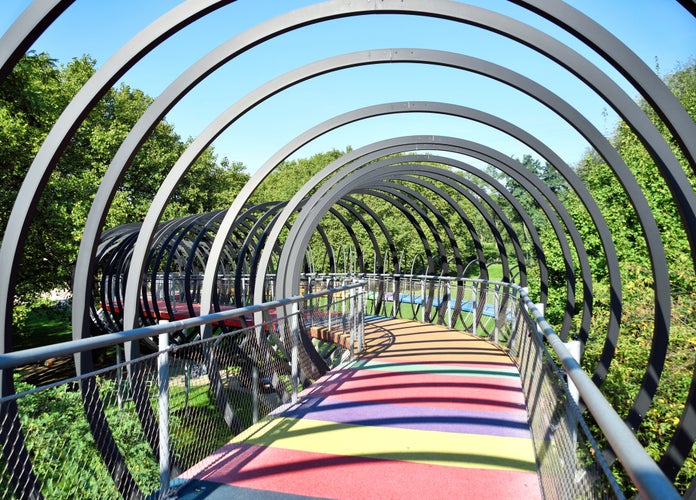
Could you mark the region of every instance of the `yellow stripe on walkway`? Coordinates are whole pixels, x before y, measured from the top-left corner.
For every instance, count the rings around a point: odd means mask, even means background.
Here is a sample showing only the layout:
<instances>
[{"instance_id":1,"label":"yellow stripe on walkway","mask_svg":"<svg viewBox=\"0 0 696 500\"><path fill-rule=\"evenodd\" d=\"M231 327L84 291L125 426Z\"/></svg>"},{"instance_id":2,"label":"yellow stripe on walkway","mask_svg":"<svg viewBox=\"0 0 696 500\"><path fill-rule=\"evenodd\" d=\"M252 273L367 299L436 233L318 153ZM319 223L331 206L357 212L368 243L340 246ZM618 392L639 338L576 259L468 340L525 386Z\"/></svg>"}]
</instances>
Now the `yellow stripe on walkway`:
<instances>
[{"instance_id":1,"label":"yellow stripe on walkway","mask_svg":"<svg viewBox=\"0 0 696 500\"><path fill-rule=\"evenodd\" d=\"M233 441L236 442L301 451L347 456L356 456L467 468L483 468L503 470L537 471L531 439L453 433L385 427L378 427L344 424L307 419L277 418L257 427L251 432L244 432Z\"/></svg>"}]
</instances>

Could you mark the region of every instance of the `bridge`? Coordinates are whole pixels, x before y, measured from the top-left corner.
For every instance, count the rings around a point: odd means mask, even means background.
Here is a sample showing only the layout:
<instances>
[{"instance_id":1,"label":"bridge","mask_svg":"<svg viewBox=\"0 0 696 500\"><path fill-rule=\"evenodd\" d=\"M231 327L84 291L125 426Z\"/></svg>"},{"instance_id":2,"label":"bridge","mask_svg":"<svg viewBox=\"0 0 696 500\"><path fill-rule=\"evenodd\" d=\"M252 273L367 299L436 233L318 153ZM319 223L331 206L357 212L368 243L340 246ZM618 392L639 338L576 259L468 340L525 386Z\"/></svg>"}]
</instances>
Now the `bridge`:
<instances>
[{"instance_id":1,"label":"bridge","mask_svg":"<svg viewBox=\"0 0 696 500\"><path fill-rule=\"evenodd\" d=\"M696 377L681 400L670 402L676 414L660 449L637 436L671 374L678 283L672 278L696 268L696 196L690 180L696 169L696 123L658 75L608 30L578 10L558 0L516 0L510 13L447 0L331 0L308 4L233 34L174 78L139 116L110 159L86 216L74 268L71 341L16 351L14 327L17 287L41 195L98 100L163 43L204 18L243 8L232 0L190 0L159 17L112 55L88 80L60 114L28 165L6 222L0 252L0 443L0 491L5 498L94 498L361 497L624 498L690 498L696 494L696 479L688 477L696 431ZM644 364L626 383L628 409L620 415L602 392L626 339L623 253L616 247L609 219L574 168L540 137L488 110L450 102L414 100L377 103L338 114L303 131L268 157L226 209L162 221L166 206L194 163L229 127L275 95L330 73L395 63L442 67L487 79L533 100L588 142L635 212L635 241L646 248L648 278L640 300L646 305ZM587 117L542 82L484 58L429 47L375 48L318 59L264 82L213 118L173 162L141 222L105 229L106 216L142 145L175 106L220 68L287 33L344 19L386 18L432 18L489 32L524 47L570 74L618 115L649 155L679 219L687 250L668 255L669 238L662 234L645 191L617 149ZM569 208L542 176L500 149L453 133L378 137L328 163L285 200L255 202L259 189L293 153L334 130L393 115L427 115L450 116L515 140L549 165L577 203ZM33 1L0 39L0 84L9 77L41 34L79 7L70 0ZM670 135L667 141L645 111L617 82L617 74L626 79ZM53 376L34 386L20 376L35 368ZM682 14L696 17L694 0L679 0ZM544 316L547 309L561 311L553 328ZM594 360L585 356L590 342L600 346ZM65 416L47 426L49 408ZM387 214L374 209L377 202L391 206ZM71 366L68 374L53 369L58 364ZM600 287L607 287L606 300L597 300ZM391 216L408 239L396 234ZM595 282L599 267L607 282Z\"/></svg>"},{"instance_id":2,"label":"bridge","mask_svg":"<svg viewBox=\"0 0 696 500\"><path fill-rule=\"evenodd\" d=\"M638 486L648 492L672 487L650 477L660 471L556 336L520 287L505 283L435 277L382 275L346 284L347 276L329 277L329 289L258 305L230 309L210 315L162 322L153 326L7 354L0 365L4 369L67 353L87 352L126 341L159 339L157 351L39 389L87 427L89 416L80 416L81 399L62 403L64 387L75 382L99 401L126 464L139 460L130 480L106 470L114 464L96 459L96 449L79 457L72 444L54 435L55 430L35 427L26 435L27 443L42 443L42 458L60 472L65 460L78 464L79 473L57 474L48 494L132 495L149 487L151 494L180 498L285 495L309 497L410 497L415 494L501 497L516 494L532 499L563 494L582 496L624 496L577 406L582 396L614 441L615 451L636 474ZM445 318L446 325L413 320L413 297L392 291L401 282L427 290L421 302L437 304L431 316ZM183 331L196 331L199 324L230 325L238 317L249 323L212 336L174 344ZM130 440L156 443L157 455L129 449L115 419L145 424ZM581 390L565 380L546 347L542 328ZM34 395L32 390L16 395L19 407L31 408ZM451 291L452 299L427 293L437 289ZM316 365L323 361L329 369L322 376ZM305 373L317 373L317 380L307 380ZM150 414L156 400L158 419ZM151 482L159 470L161 483ZM310 353L321 355L315 365Z\"/></svg>"}]
</instances>

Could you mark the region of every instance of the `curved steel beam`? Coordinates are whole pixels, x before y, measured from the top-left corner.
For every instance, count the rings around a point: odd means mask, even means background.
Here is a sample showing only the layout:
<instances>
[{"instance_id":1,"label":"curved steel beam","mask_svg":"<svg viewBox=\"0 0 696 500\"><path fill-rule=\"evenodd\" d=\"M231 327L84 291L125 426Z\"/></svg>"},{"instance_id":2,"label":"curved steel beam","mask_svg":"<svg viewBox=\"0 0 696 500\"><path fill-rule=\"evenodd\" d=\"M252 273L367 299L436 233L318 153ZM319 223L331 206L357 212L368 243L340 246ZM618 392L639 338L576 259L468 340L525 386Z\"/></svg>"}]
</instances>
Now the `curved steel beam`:
<instances>
[{"instance_id":1,"label":"curved steel beam","mask_svg":"<svg viewBox=\"0 0 696 500\"><path fill-rule=\"evenodd\" d=\"M348 221L337 209L332 208L331 213L345 229L349 236L356 252L357 266L359 274L364 274L366 271L364 261L364 254L360 244L359 238L357 236L351 225ZM356 218L360 222L361 219ZM363 223L364 219L362 219Z\"/></svg>"},{"instance_id":2,"label":"curved steel beam","mask_svg":"<svg viewBox=\"0 0 696 500\"><path fill-rule=\"evenodd\" d=\"M127 43L94 74L65 109L43 143L25 177L12 208L0 248L0 262L6 263L0 269L0 353L12 351L12 314L18 267L30 223L40 197L57 162L73 134L97 102L128 69L166 38L202 16L234 0L190 0L173 9L147 27ZM45 3L39 7L39 2L34 2L26 17L22 15L14 27L7 44L8 53L2 64L2 72L7 74L11 62L21 56L18 50L27 48L31 43L70 2L66 1L51 7ZM104 418L98 423L91 421L91 425L104 434L96 439L98 448L120 492L127 496L139 491L122 459ZM13 374L4 370L0 382L0 398L14 393ZM0 409L3 422L18 424L16 410L4 404ZM87 356L76 356L75 364L85 372L90 371L91 361ZM95 396L90 388L83 388L83 398L87 412L92 413L87 407ZM88 322L89 308L77 308L81 314L80 323ZM20 458L13 457L8 463L13 472L17 463L29 463ZM13 446L19 453L26 454L24 446L18 441ZM21 432L11 434L3 432L3 436L13 435L15 440L23 440ZM27 488L35 488L35 480L27 478ZM86 304L87 295L79 298ZM93 286L90 278L88 290ZM24 39L17 40L24 33Z\"/></svg>"},{"instance_id":3,"label":"curved steel beam","mask_svg":"<svg viewBox=\"0 0 696 500\"><path fill-rule=\"evenodd\" d=\"M416 218L406 207L410 207L412 210L416 210L415 204L409 199L400 198L400 200L389 196L384 192L368 189L358 190L353 194L363 194L373 196L381 199L387 202L396 208L399 212L403 214L416 232L426 255L428 263L426 273L431 274L434 270L435 264L432 250L426 234ZM438 234L434 237L439 249L442 250L442 244ZM426 220L426 224L430 230L432 235L437 231L432 223L428 224ZM347 196L342 200L351 201L358 201L356 198ZM423 218L423 211L418 214ZM361 202L365 207L368 204ZM386 227L383 224L379 227ZM378 271L373 270L374 274Z\"/></svg>"},{"instance_id":4,"label":"curved steel beam","mask_svg":"<svg viewBox=\"0 0 696 500\"><path fill-rule=\"evenodd\" d=\"M432 213L444 230L453 250L456 266L457 276L460 277L463 270L463 264L456 239L448 222L431 202L421 196L415 190L390 181L402 178L397 172L401 169L405 173L414 173L413 168L418 166L410 164L403 164L393 170L387 167L380 168L379 175L375 176L375 180L381 180L374 189L387 189L391 192L400 191L422 203L428 211ZM455 210L467 227L476 249L482 271L487 273L486 260L480 240L474 226L458 204L442 190L430 183L418 179L410 178L410 182L421 185L443 199ZM507 261L506 250L499 232L494 225L488 227L492 230L500 253L505 257L503 269L504 277L509 277L509 267ZM434 297L432 290L424 304L424 317L431 323L434 318L430 315ZM442 250L439 256L440 260L441 275L446 275L449 271L446 266L448 262L447 255ZM438 321L439 325L444 323L445 308L440 308ZM476 202L472 202L482 215L486 212ZM366 179L371 176L363 174L361 169L361 175L365 175ZM436 274L431 271L425 274ZM423 217L428 217L424 212Z\"/></svg>"},{"instance_id":5,"label":"curved steel beam","mask_svg":"<svg viewBox=\"0 0 696 500\"><path fill-rule=\"evenodd\" d=\"M696 143L693 139L696 135L696 124L678 100L656 73L641 59L622 42L608 30L577 9L560 0L509 0L536 13L564 29L580 40L596 52L631 82L631 83L654 109L668 128L686 157L693 171L696 172ZM685 8L695 15L694 0L678 0ZM582 77L576 69L568 67L577 76ZM644 143L648 151L653 142Z\"/></svg>"},{"instance_id":6,"label":"curved steel beam","mask_svg":"<svg viewBox=\"0 0 696 500\"><path fill-rule=\"evenodd\" d=\"M694 197L692 192L687 188L688 182L669 152L666 143L655 136L652 129L643 129L638 135L656 160L679 206L692 250L692 260L696 251L693 232L696 226L694 216ZM464 21L493 30L527 44L536 50L542 47L542 51L564 66L570 68L585 81L595 88L600 90L601 77L597 80L582 67L574 63L578 60L560 57L563 51L558 51L558 45L538 43L540 33L533 33L535 37L521 37L515 26L519 27L517 22L500 24L501 16L486 16L485 24L482 20L473 21L469 20ZM25 235L27 218L24 224L15 225L18 229L9 240L5 238L0 254L2 262L11 262L7 274L0 273L0 315L7 319L12 306L2 293L8 290L11 297L14 286L14 278L16 271L17 256L21 251ZM673 114L668 107L676 101L670 94L664 99L659 99L662 95L659 86L658 91L651 93L641 85L641 92L647 92L651 96L658 113L664 113L665 118L691 162L692 167L694 155L686 139L695 135L696 126L691 120L685 120L669 122L669 115L684 117L685 112L677 106ZM580 18L579 24L573 25L571 17L574 13L574 9L565 11L562 2L554 2L549 8L549 12L554 8L569 14L556 14L560 20L559 24L572 31L577 29L581 37L587 36L581 30L594 27ZM462 13L456 13L450 3L433 0L428 3L431 8L426 15L432 15L449 19L461 20ZM390 8L397 12L405 11L419 13L421 9L425 9L425 2L413 2L412 6L405 7L389 0L385 0L379 5L369 6L379 13L390 12ZM609 51L612 61L628 73L632 71L628 65L623 65L623 61L604 47L614 48L608 35L609 43L603 41L601 45L593 38L589 40L605 56ZM657 316L656 323L662 325L668 321L669 309L665 307L664 286L662 286L659 297L656 301ZM651 360L658 356L664 358L666 345L666 339L655 340L661 336L655 335L651 351ZM651 364L649 371L650 380L645 377L643 387L648 383L657 385L661 368ZM345 15L352 15L344 10L337 14L339 1L320 4L337 17ZM663 269L652 266L656 284L666 275L662 273ZM17 212L13 209L11 221L22 217L20 207ZM31 186L31 190L40 192L44 186L40 183ZM620 99L609 99L610 104L623 109L619 103ZM545 7L538 5L534 8L539 12L546 13ZM33 211L32 203L36 199L31 199L28 206L27 214ZM625 120L634 128L636 122L630 119ZM5 322L3 327L8 327L6 333L10 332L9 323ZM524 3L531 5L539 4L539 1ZM3 348L7 347L4 342L7 335L3 335ZM639 420L643 417L639 415L635 418ZM603 34L601 31L598 37L602 38ZM657 93L658 99L652 96ZM641 114L637 120L643 119ZM17 241L13 248L13 240ZM654 260L656 255L651 253ZM10 286L4 287L5 282ZM630 113L635 111L632 107ZM125 303L128 307L130 302ZM13 217L16 213L20 215Z\"/></svg>"},{"instance_id":7,"label":"curved steel beam","mask_svg":"<svg viewBox=\"0 0 696 500\"><path fill-rule=\"evenodd\" d=\"M204 286L204 291L203 289L204 294L206 294L206 290L208 290L208 288ZM613 311L616 309L612 308L612 312ZM614 296L616 296L615 294ZM205 300L204 301L205 303Z\"/></svg>"},{"instance_id":8,"label":"curved steel beam","mask_svg":"<svg viewBox=\"0 0 696 500\"><path fill-rule=\"evenodd\" d=\"M11 72L16 64L29 49L39 36L72 4L75 0L46 0L42 2L32 2L0 38L0 81L4 80Z\"/></svg>"},{"instance_id":9,"label":"curved steel beam","mask_svg":"<svg viewBox=\"0 0 696 500\"><path fill-rule=\"evenodd\" d=\"M362 166L379 157L421 149L431 149L436 144L438 148L447 149L442 146L457 144L452 150L460 152L463 145L473 144L459 139L428 136L424 138L420 137L412 138L399 138L375 144L352 152L337 160L313 177L295 196L288 206L283 216L286 220L292 212L288 207L295 203L304 202L304 197L314 188L332 173L337 172L336 177L332 177L330 182L326 182L317 191L314 196L318 197L330 189L331 183L336 182L343 176L349 175L351 171ZM498 163L497 166L510 175L519 178L528 191L541 190L546 198L550 200L555 209L561 216L581 255L585 255L580 261L587 260L582 241L565 209L555 197L554 193L524 167L504 156L488 150ZM574 288L569 288L568 306L566 310L568 316L574 308ZM573 266L571 261L566 261L566 269L569 274L568 283L574 284ZM391 165L395 160L387 158L369 167L369 169ZM360 163L355 163L349 167L344 166L356 158L360 158ZM278 289L278 294L294 293L289 289L284 290ZM408 162L409 156L397 158L397 161ZM563 230L556 226L556 234L563 235ZM565 238L560 238L560 245L567 245ZM564 255L570 255L570 249L564 249ZM551 224L555 224L554 216L550 216ZM569 325L570 316L564 322ZM277 234L272 236L272 241L277 238ZM470 154L470 150L465 150L465 154ZM289 248L286 240L285 248ZM405 141L405 145L399 141ZM417 140L423 139L422 143Z\"/></svg>"},{"instance_id":10,"label":"curved steel beam","mask_svg":"<svg viewBox=\"0 0 696 500\"><path fill-rule=\"evenodd\" d=\"M455 190L469 202L483 218L492 234L502 261L504 257L503 274L503 282L510 279L509 265L507 263L507 252L502 236L489 212L485 209L480 201L469 191L463 188L454 175L448 177L448 171L427 165L418 165L418 173L394 176L391 179L405 181L414 183L432 191L444 199L457 213L471 231L475 229L467 217L464 211L449 194L442 190L437 189L432 183L424 181L414 175L423 176L445 183L452 182L449 186ZM480 188L477 193L485 195L490 202L489 206L495 211L498 218L503 224L515 250L519 268L526 268L525 259L516 234L504 213ZM462 277L463 263L460 257L457 262L458 276ZM523 280L519 284L526 287L526 272ZM441 176L439 170L443 171Z\"/></svg>"},{"instance_id":11,"label":"curved steel beam","mask_svg":"<svg viewBox=\"0 0 696 500\"><path fill-rule=\"evenodd\" d=\"M446 253L441 236L434 221L429 218L428 212L432 213L441 227L445 230L448 239L457 256L459 255L457 244L448 222L429 200L416 191L401 185L378 181L385 179L381 176L366 173L363 180L363 184L372 182L373 187L354 190L358 193L368 193L386 200L401 210L407 206L417 213L428 228L438 248L438 263L433 259L432 252L428 252L428 267L425 274L435 274L437 270L436 265L440 268L440 274L448 273ZM431 321L430 311L432 307L433 296L431 292L428 300L423 304L426 317ZM424 208L420 207L414 200L422 204Z\"/></svg>"},{"instance_id":12,"label":"curved steel beam","mask_svg":"<svg viewBox=\"0 0 696 500\"><path fill-rule=\"evenodd\" d=\"M689 12L695 17L696 17L696 0L678 0L679 3Z\"/></svg>"},{"instance_id":13,"label":"curved steel beam","mask_svg":"<svg viewBox=\"0 0 696 500\"><path fill-rule=\"evenodd\" d=\"M11 331L11 315L18 260L25 240L30 220L51 173L73 134L100 98L136 63L163 41L192 22L234 0L189 0L171 10L148 26L129 41L101 66L63 111L37 153L17 195L0 248L0 261L10 264L0 267L0 327L3 333L0 337L2 352L11 350L6 332Z\"/></svg>"},{"instance_id":14,"label":"curved steel beam","mask_svg":"<svg viewBox=\"0 0 696 500\"><path fill-rule=\"evenodd\" d=\"M501 234L496 235L497 228L490 214L475 196L484 201L495 214L497 219L501 221L515 250L517 265L521 270L520 286L527 286L526 261L517 235L509 220L500 207L483 189L461 176L458 176L449 171L423 164L419 168L419 175L425 174L430 177L446 184L468 200L484 218L499 245L503 245ZM426 158L430 161L434 161L445 165L452 166L444 157L435 157L429 154ZM409 175L398 178L421 184L421 179ZM418 155L413 156L411 161L418 161Z\"/></svg>"},{"instance_id":15,"label":"curved steel beam","mask_svg":"<svg viewBox=\"0 0 696 500\"><path fill-rule=\"evenodd\" d=\"M441 7L437 1L429 2L430 8L428 14L440 17L466 22L493 30L529 45L532 38L539 43L532 48L550 56L559 62L567 61L579 67L582 60L579 55L571 51L566 47L527 26L507 18L505 23L501 23L504 17L493 13L477 9L467 10L467 15L472 18L462 19L462 12L456 13L448 3L443 3ZM585 81L602 81L602 73L590 66L589 73L584 66L583 76ZM420 14L418 5L411 7L398 9L394 12L413 13ZM302 10L306 24L318 21L311 19L311 10ZM379 14L389 12L389 2L383 2L380 6ZM603 83L611 85L613 82L604 77ZM342 9L340 16L352 14ZM323 5L329 8L329 3ZM485 22L480 21L485 18ZM480 20L477 16L481 16Z\"/></svg>"},{"instance_id":16,"label":"curved steel beam","mask_svg":"<svg viewBox=\"0 0 696 500\"><path fill-rule=\"evenodd\" d=\"M466 141L449 138L419 137L405 139L399 138L371 145L371 149L365 148L354 150L332 164L314 177L289 204L286 209L304 197L310 186L315 185L328 177L328 172L339 171L331 179L331 183L325 182L312 197L319 200L328 190L330 184L338 182L345 177L350 169L339 169L357 158L361 158L361 164L365 164L379 157L404 151L406 149L392 146L400 141L402 145L408 142L408 150L423 149L433 149L434 143L441 143L438 148L448 150L463 151L472 156L482 159L503 169L511 161L507 157L481 145L476 145ZM555 199L555 195L536 178L537 187L548 192L547 198L553 203L555 201L555 209L563 213L565 208ZM287 273L282 277L285 281L284 289L279 289L279 293L291 293L294 273ZM294 243L286 240L284 251L285 258L281 255L282 265L292 268L292 264L287 260L287 256ZM573 222L568 220L568 229L575 233L577 248L583 246ZM663 360L652 359L648 372L654 368L660 369ZM651 391L655 388L648 383L641 387L641 394ZM524 176L532 175L521 164L518 174ZM634 406L639 409L644 400L638 397ZM654 336L654 343L665 339ZM308 204L307 211L313 211L312 207ZM529 176L530 182L534 183L534 179ZM377 149L381 153L374 153ZM632 414L638 413L637 409ZM662 326L658 324L655 328ZM277 238L277 234L272 237Z\"/></svg>"},{"instance_id":17,"label":"curved steel beam","mask_svg":"<svg viewBox=\"0 0 696 500\"><path fill-rule=\"evenodd\" d=\"M417 233L425 252L428 264L426 274L432 274L435 267L435 261L431 247L426 235L416 218L406 207L407 204L412 210L417 210L415 204L409 199L405 197L390 197L384 192L367 189L356 190L354 194L364 194L380 198L389 203L403 214ZM434 236L438 248L442 249L442 244L434 226L429 220L424 220L430 231ZM378 315L381 314L382 298L382 293L379 293L374 306L374 314ZM395 283L396 288L393 292L396 297L400 292L400 282ZM390 248L390 253L395 265L397 264L396 259L396 252ZM342 200L357 202L358 200L350 196L345 196ZM373 269L373 273L378 274L382 274ZM422 211L418 214L424 219ZM360 202L363 206L367 207L367 204ZM392 310L392 316L397 312ZM386 227L381 224L380 227Z\"/></svg>"}]
</instances>

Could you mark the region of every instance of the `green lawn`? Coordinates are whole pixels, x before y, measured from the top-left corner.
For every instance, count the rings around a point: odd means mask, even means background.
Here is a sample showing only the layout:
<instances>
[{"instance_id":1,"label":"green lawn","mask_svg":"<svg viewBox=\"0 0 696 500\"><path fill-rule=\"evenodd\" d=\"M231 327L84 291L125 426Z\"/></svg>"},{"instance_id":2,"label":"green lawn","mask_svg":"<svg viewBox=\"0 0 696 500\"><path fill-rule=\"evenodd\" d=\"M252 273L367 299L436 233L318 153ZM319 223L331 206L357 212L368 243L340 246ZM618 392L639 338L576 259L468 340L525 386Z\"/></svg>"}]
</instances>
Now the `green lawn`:
<instances>
[{"instance_id":1,"label":"green lawn","mask_svg":"<svg viewBox=\"0 0 696 500\"><path fill-rule=\"evenodd\" d=\"M42 305L29 310L26 322L26 331L21 334L15 336L15 344L14 349L18 350L47 345L72 340L71 319L71 314L68 309Z\"/></svg>"}]
</instances>

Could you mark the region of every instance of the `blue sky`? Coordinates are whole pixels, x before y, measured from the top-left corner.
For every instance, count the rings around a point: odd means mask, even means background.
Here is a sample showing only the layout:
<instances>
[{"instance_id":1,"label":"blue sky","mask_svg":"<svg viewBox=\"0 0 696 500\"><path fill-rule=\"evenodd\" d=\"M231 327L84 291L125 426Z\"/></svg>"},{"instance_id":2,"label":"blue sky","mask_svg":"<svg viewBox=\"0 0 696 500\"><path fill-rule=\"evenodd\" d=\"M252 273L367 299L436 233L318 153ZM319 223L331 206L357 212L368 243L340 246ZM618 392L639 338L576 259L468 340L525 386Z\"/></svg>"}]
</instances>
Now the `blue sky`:
<instances>
[{"instance_id":1,"label":"blue sky","mask_svg":"<svg viewBox=\"0 0 696 500\"><path fill-rule=\"evenodd\" d=\"M240 56L209 77L175 107L166 118L183 138L197 136L221 111L264 82L298 66L330 56L358 50L409 47L448 50L478 57L512 68L550 88L579 109L605 134L610 134L617 119L604 102L567 73L525 47L486 31L446 21L410 16L388 16L380 15L331 21L280 36ZM344 70L305 82L272 98L232 125L214 144L217 154L245 164L251 173L278 149L303 131L331 117L362 106L400 100L430 100L451 102L484 110L500 116L536 135L572 165L578 161L588 145L567 125L531 99L492 81L462 71L421 65L391 64ZM658 68L661 74L670 73L679 63L687 63L696 56L696 21L674 0L575 0L568 2L597 20L631 47L650 67ZM196 22L160 46L126 74L122 81L155 97L183 70L225 40L266 19L315 2L308 0L240 0ZM36 43L33 50L46 51L61 62L87 53L101 64L138 32L181 0L78 0ZM523 146L497 132L464 120L430 115L402 115L365 121L330 133L299 151L295 156L306 156L333 148L357 147L396 135L431 134L459 136L493 146L511 156L519 157L528 152ZM611 73L632 97L637 93L614 71L581 44L531 13L503 0L476 0L471 3L515 17L559 38ZM4 31L30 2L26 0L4 0L0 18L0 33Z\"/></svg>"}]
</instances>

